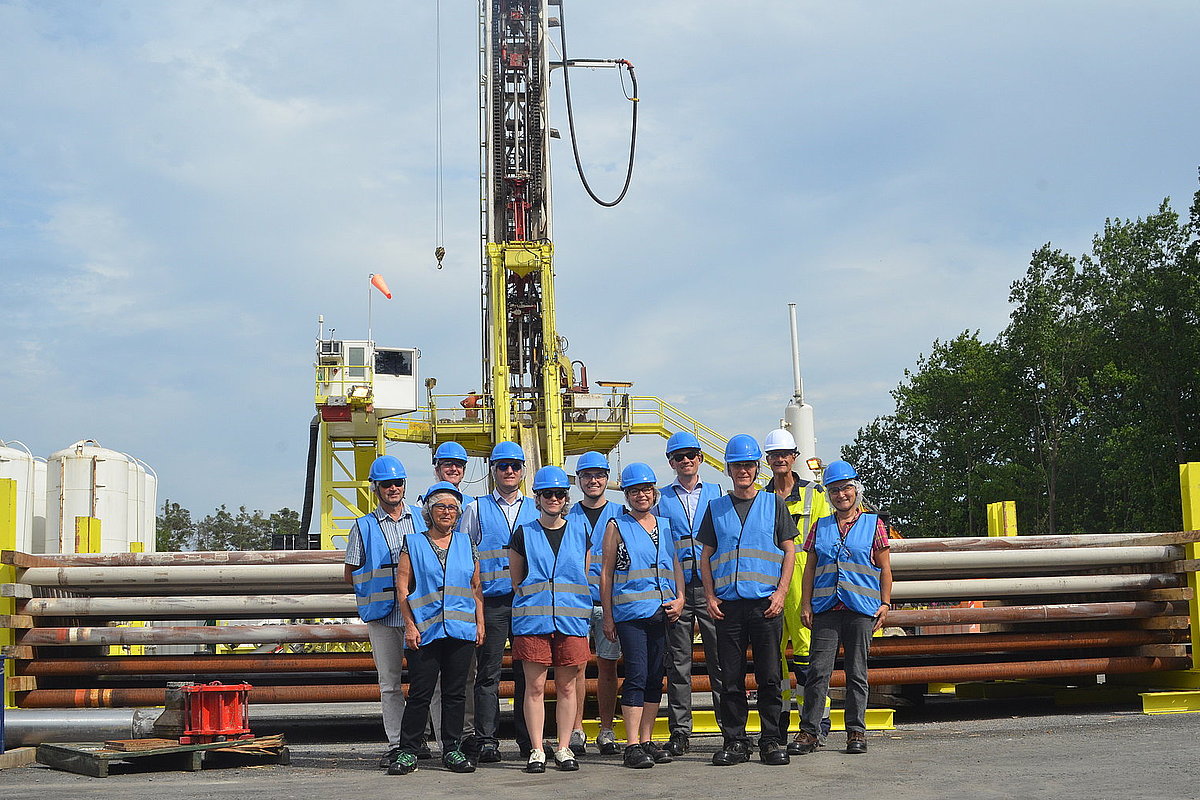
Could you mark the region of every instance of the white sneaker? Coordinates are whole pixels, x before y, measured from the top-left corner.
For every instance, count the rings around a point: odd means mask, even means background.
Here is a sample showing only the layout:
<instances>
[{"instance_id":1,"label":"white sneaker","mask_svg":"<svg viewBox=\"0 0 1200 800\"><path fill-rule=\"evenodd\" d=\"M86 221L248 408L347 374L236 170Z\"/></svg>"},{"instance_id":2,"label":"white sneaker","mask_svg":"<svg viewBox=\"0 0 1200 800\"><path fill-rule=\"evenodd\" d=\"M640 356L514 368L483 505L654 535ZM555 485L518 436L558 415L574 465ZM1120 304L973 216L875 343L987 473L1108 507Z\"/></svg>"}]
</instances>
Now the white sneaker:
<instances>
[{"instance_id":1,"label":"white sneaker","mask_svg":"<svg viewBox=\"0 0 1200 800\"><path fill-rule=\"evenodd\" d=\"M545 764L546 758L543 750L533 750L529 756L525 772L531 773L545 773Z\"/></svg>"}]
</instances>

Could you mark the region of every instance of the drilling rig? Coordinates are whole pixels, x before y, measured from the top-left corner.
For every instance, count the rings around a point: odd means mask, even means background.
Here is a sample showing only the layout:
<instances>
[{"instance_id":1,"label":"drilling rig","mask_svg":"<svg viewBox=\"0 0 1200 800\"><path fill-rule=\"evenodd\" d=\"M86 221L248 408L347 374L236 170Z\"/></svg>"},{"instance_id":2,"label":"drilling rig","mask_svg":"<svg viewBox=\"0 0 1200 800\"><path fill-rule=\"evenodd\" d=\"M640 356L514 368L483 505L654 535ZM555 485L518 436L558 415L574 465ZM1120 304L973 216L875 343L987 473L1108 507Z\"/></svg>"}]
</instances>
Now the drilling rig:
<instances>
[{"instance_id":1,"label":"drilling rig","mask_svg":"<svg viewBox=\"0 0 1200 800\"><path fill-rule=\"evenodd\" d=\"M376 347L370 340L342 343L319 336L316 403L318 412L310 442L310 483L320 442L321 547L340 547L354 518L370 511L374 502L365 476L370 462L392 441L436 447L444 441L457 441L473 456L486 456L497 441L518 441L526 452L528 476L544 465L563 465L567 456L593 450L609 453L630 434L670 435L683 429L693 432L705 446L705 460L717 469L726 438L658 398L631 396L629 381L596 381L597 391L589 385L584 363L570 360L556 326L550 176L550 140L559 136L549 125L548 105L551 69L561 70L566 95L572 147L585 189L600 205L614 206L628 191L636 140L637 86L632 64L625 59L568 59L560 0L481 0L479 8L481 251L482 313L482 392L436 394L436 378L425 379L426 405L417 402L419 350ZM629 165L624 188L615 201L604 201L594 195L582 171L570 108L569 70L580 68L623 69L630 80L632 113ZM549 30L559 29L561 62L548 59ZM390 402L379 403L384 385L392 385Z\"/></svg>"}]
</instances>

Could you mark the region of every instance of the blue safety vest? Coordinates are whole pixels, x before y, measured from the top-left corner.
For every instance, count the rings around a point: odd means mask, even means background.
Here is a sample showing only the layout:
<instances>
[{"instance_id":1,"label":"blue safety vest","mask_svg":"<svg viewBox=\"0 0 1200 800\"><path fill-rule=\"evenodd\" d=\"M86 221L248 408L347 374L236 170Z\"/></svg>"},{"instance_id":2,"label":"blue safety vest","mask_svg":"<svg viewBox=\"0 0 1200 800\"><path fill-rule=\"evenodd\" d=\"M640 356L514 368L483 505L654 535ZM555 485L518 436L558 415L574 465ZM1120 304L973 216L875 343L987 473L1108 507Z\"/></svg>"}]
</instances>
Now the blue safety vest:
<instances>
[{"instance_id":1,"label":"blue safety vest","mask_svg":"<svg viewBox=\"0 0 1200 800\"><path fill-rule=\"evenodd\" d=\"M394 575L396 558L388 544L378 520L373 513L358 518L357 525L364 553L364 563L352 572L352 583L360 617L364 622L384 618L394 610L396 601Z\"/></svg>"},{"instance_id":2,"label":"blue safety vest","mask_svg":"<svg viewBox=\"0 0 1200 800\"><path fill-rule=\"evenodd\" d=\"M622 511L620 504L607 502L602 508L596 524L593 528L589 519L578 503L572 505L566 516L568 524L578 524L583 527L589 544L590 559L588 580L590 587L593 606L601 605L599 590L600 575L603 564L603 537L609 520L617 517Z\"/></svg>"},{"instance_id":3,"label":"blue safety vest","mask_svg":"<svg viewBox=\"0 0 1200 800\"><path fill-rule=\"evenodd\" d=\"M881 604L880 570L872 561L872 551L878 519L876 514L862 513L851 527L843 540L834 513L817 520L814 549L817 560L813 584L812 610L815 614L829 610L840 600L848 609L864 615L873 616Z\"/></svg>"},{"instance_id":4,"label":"blue safety vest","mask_svg":"<svg viewBox=\"0 0 1200 800\"><path fill-rule=\"evenodd\" d=\"M716 483L701 483L699 499L694 517L689 521L683 501L677 495L673 484L662 488L656 513L668 518L671 523L670 529L675 540L676 554L682 569L685 583L692 584L700 581L699 560L703 548L695 538L706 510L712 501L722 496L721 488Z\"/></svg>"},{"instance_id":5,"label":"blue safety vest","mask_svg":"<svg viewBox=\"0 0 1200 800\"><path fill-rule=\"evenodd\" d=\"M709 505L718 545L710 561L715 593L722 600L767 598L776 590L782 571L783 552L775 541L775 495L760 491L752 502L744 525L739 518L731 497L727 495L718 498Z\"/></svg>"},{"instance_id":6,"label":"blue safety vest","mask_svg":"<svg viewBox=\"0 0 1200 800\"><path fill-rule=\"evenodd\" d=\"M642 525L627 513L615 519L630 562L627 570L614 570L612 594L614 622L620 622L651 618L665 603L676 599L676 589L674 576L675 552L674 543L669 535L670 521L664 517L654 517L659 533L657 546Z\"/></svg>"},{"instance_id":7,"label":"blue safety vest","mask_svg":"<svg viewBox=\"0 0 1200 800\"><path fill-rule=\"evenodd\" d=\"M479 559L482 594L486 597L504 596L513 592L508 560L508 547L514 527L536 520L539 516L532 498L523 497L514 526L510 527L507 518L492 494L476 500L481 536L477 546Z\"/></svg>"},{"instance_id":8,"label":"blue safety vest","mask_svg":"<svg viewBox=\"0 0 1200 800\"><path fill-rule=\"evenodd\" d=\"M465 534L452 533L444 568L425 533L406 535L407 550L410 558L415 588L408 594L408 602L421 636L421 646L441 638L451 638L472 641L476 639L476 603L471 585L474 569L470 540Z\"/></svg>"},{"instance_id":9,"label":"blue safety vest","mask_svg":"<svg viewBox=\"0 0 1200 800\"><path fill-rule=\"evenodd\" d=\"M586 535L582 525L567 525L557 554L552 548L540 523L536 521L523 525L527 574L516 589L512 613L512 631L514 635L546 634L556 632L570 636L587 636L590 629L592 606L584 565L587 549Z\"/></svg>"}]
</instances>

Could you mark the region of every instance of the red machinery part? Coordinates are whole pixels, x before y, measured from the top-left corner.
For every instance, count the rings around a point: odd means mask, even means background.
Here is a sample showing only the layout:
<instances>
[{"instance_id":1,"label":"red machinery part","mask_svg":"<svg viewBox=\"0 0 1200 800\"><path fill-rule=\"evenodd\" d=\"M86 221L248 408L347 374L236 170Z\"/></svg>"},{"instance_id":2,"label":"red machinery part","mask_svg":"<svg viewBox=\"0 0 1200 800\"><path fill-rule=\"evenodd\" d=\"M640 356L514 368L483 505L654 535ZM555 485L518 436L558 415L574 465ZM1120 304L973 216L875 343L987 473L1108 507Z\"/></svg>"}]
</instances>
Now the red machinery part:
<instances>
[{"instance_id":1,"label":"red machinery part","mask_svg":"<svg viewBox=\"0 0 1200 800\"><path fill-rule=\"evenodd\" d=\"M253 737L248 724L248 692L252 687L248 684L224 684L215 682L208 684L183 687L185 700L184 733L180 738L180 744L197 744Z\"/></svg>"}]
</instances>

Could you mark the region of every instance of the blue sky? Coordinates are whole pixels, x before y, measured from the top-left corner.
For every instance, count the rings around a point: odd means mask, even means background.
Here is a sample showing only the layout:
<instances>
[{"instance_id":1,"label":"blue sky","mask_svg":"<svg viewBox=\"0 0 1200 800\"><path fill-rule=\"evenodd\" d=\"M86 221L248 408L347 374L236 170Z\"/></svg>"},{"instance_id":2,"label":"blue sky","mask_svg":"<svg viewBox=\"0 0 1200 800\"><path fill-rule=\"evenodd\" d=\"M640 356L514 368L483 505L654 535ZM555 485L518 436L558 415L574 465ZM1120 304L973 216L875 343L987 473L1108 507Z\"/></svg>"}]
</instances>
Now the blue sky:
<instances>
[{"instance_id":1,"label":"blue sky","mask_svg":"<svg viewBox=\"0 0 1200 800\"><path fill-rule=\"evenodd\" d=\"M554 216L560 330L593 379L632 379L635 393L662 396L720 431L762 434L775 425L791 392L786 302L799 303L805 390L816 411L819 455L831 459L862 425L892 409L888 392L931 343L971 328L991 338L1008 321L1008 289L1043 242L1081 253L1106 219L1150 214L1165 195L1182 211L1195 190L1200 137L1194 49L1200 34L1200 7L1193 2L757 2L566 2L572 57L627 57L637 66L641 98L638 161L630 196L614 210L594 206L580 189L566 140L554 144ZM0 439L21 440L42 456L84 437L138 456L160 473L160 493L202 514L221 503L271 510L301 505L317 314L347 337L364 336L368 273L383 273L397 298L375 303L374 334L381 344L422 348L421 371L449 392L479 388L478 152L475 3L441 3L446 267L434 268L435 22L433 2L0 2L0 275L5 383ZM628 110L612 70L572 75L584 160L598 192L611 196L623 175ZM662 464L659 440L624 444L620 458ZM566 130L560 86L555 85L551 123ZM428 461L419 449L396 449L414 468Z\"/></svg>"}]
</instances>

